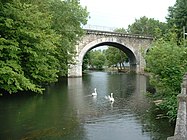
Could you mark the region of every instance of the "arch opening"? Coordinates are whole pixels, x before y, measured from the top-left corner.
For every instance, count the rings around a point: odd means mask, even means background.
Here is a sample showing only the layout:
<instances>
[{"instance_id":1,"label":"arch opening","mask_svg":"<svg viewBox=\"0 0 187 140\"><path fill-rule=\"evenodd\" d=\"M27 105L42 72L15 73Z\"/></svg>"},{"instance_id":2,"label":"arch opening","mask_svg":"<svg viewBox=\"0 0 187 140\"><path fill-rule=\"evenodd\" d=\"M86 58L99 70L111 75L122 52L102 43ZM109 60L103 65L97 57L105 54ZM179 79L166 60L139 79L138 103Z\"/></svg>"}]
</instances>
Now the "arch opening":
<instances>
[{"instance_id":1,"label":"arch opening","mask_svg":"<svg viewBox=\"0 0 187 140\"><path fill-rule=\"evenodd\" d=\"M93 65L88 65L90 69L96 69L101 70L104 68L102 67L100 66L102 62L104 64L102 60L101 55L105 55L105 63L106 61L106 54L102 52L104 51L102 50L107 50L110 46L111 47L118 49L126 55L126 58L122 53L121 56L122 56L120 59L118 55L118 61L119 59L123 60L121 62L117 62L117 65L114 61L112 65L109 65L109 67L107 67L107 65L105 65L106 67L105 68L115 68L113 70L123 71L127 71L126 72L130 70L131 71L136 71L136 63L137 61L135 56L131 50L123 45L118 43L112 42L103 42L98 44L88 49L86 53L82 55L83 57L81 61L83 62L82 66L83 66L82 70L85 70L86 66L87 65L83 65L85 61L85 56L87 57L86 59L88 63L89 60L93 60L90 62L94 62L98 64L95 68L93 63L89 63ZM98 55L100 54L100 58L101 58L100 60L95 60L95 61L86 55L86 54L92 50L97 51L95 48L98 48L98 50L99 51L94 53ZM99 47L103 47L101 46L107 46L108 48L103 49L99 49ZM127 59L128 57L128 64L125 60L125 58ZM114 53L116 53L115 49L114 51L113 49ZM94 52L90 52L92 53L92 57ZM120 54L119 50L118 53ZM112 60L109 61L112 62Z\"/></svg>"}]
</instances>

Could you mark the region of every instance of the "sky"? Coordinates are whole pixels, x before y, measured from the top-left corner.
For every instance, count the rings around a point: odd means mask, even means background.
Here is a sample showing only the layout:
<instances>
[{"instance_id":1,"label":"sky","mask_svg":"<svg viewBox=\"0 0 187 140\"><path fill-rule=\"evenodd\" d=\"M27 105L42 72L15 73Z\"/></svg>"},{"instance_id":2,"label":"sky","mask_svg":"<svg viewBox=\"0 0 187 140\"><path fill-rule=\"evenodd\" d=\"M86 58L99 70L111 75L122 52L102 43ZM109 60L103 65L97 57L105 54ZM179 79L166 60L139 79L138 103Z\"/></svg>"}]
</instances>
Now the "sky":
<instances>
[{"instance_id":1,"label":"sky","mask_svg":"<svg viewBox=\"0 0 187 140\"><path fill-rule=\"evenodd\" d=\"M92 27L97 26L115 28L123 28L127 29L129 25L135 22L135 19L139 19L141 17L145 16L149 18L153 18L162 22L166 21L165 17L168 15L168 8L169 6L173 6L175 4L176 0L80 0L80 4L84 7L86 6L89 13L90 18L88 19L87 28L88 26Z\"/></svg>"}]
</instances>

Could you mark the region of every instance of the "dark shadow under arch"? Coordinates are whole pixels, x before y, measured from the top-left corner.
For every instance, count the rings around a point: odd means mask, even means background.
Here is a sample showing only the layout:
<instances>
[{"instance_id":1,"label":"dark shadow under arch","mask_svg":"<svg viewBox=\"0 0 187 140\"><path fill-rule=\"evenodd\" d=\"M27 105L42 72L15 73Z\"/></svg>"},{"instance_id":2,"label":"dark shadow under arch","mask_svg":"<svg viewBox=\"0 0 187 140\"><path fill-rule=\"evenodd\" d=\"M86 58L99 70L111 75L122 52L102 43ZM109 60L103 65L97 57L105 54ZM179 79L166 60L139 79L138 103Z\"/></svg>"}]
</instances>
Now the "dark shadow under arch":
<instances>
[{"instance_id":1,"label":"dark shadow under arch","mask_svg":"<svg viewBox=\"0 0 187 140\"><path fill-rule=\"evenodd\" d=\"M135 54L127 47L121 44L114 42L101 42L103 43L99 43L89 49L87 52L95 48L103 46L109 46L117 48L121 50L126 54L129 59L130 67L131 71L135 71L136 69L137 60Z\"/></svg>"}]
</instances>

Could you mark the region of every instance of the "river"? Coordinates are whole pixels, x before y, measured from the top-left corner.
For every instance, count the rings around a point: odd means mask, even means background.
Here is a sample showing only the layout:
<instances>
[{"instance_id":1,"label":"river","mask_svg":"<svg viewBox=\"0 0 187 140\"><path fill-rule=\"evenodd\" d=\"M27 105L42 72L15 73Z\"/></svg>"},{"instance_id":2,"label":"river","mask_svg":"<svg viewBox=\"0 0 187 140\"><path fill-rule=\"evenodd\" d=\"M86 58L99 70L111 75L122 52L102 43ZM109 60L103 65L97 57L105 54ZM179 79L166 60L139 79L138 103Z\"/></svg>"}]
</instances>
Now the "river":
<instances>
[{"instance_id":1,"label":"river","mask_svg":"<svg viewBox=\"0 0 187 140\"><path fill-rule=\"evenodd\" d=\"M148 78L142 75L99 72L88 72L90 73L84 74L82 78L74 78L62 79L57 83L48 87L44 95L26 96L0 97L0 140L166 140L168 137L173 135L173 126L170 125L167 119L156 119L153 108L153 104L144 96L149 85ZM112 92L115 100L114 103L109 102L104 95L108 95ZM97 97L95 98L90 95L94 92L94 88L97 88Z\"/></svg>"}]
</instances>

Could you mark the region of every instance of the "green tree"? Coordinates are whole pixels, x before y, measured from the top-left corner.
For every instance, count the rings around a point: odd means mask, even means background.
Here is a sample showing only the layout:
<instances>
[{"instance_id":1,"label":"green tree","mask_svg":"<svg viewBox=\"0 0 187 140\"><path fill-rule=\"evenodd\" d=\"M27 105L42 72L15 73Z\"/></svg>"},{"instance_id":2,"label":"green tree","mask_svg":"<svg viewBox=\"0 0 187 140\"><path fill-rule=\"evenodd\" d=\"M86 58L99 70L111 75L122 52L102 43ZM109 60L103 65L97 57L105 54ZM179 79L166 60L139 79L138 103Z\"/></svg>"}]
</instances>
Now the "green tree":
<instances>
[{"instance_id":1,"label":"green tree","mask_svg":"<svg viewBox=\"0 0 187 140\"><path fill-rule=\"evenodd\" d=\"M57 54L56 56L59 61L60 61L60 65L59 69L60 71L60 75L64 75L63 76L67 74L68 66L68 64L73 63L72 57L74 56L75 52L75 46L77 42L84 33L83 29L80 26L86 24L88 15L88 13L85 8L82 8L80 4L79 0L67 0L63 1L59 0L51 0L50 9L52 13L52 29L53 29L59 34L62 36L60 42L59 46L57 48Z\"/></svg>"},{"instance_id":2,"label":"green tree","mask_svg":"<svg viewBox=\"0 0 187 140\"><path fill-rule=\"evenodd\" d=\"M114 66L117 67L118 70L122 70L124 67L124 62L128 62L128 58L124 52L117 48L113 47L108 47L108 48L105 52L106 57L107 61L107 66L110 67Z\"/></svg>"},{"instance_id":3,"label":"green tree","mask_svg":"<svg viewBox=\"0 0 187 140\"><path fill-rule=\"evenodd\" d=\"M18 0L13 0L13 3L8 3L4 5L1 12L0 25L0 29L1 39L0 43L1 55L1 62L0 66L1 70L1 88L2 88L9 92L16 92L20 90L30 90L34 91L41 92L42 89L40 85L43 84L53 82L57 80L57 72L58 60L54 56L54 51L56 47L55 43L59 40L60 36L56 34L50 27L50 18L51 16L47 13L42 13L36 5L22 3Z\"/></svg>"},{"instance_id":4,"label":"green tree","mask_svg":"<svg viewBox=\"0 0 187 140\"><path fill-rule=\"evenodd\" d=\"M57 34L61 35L60 41L57 45L56 52L56 58L60 61L59 64L59 73L57 73L61 76L63 76L67 75L68 65L68 64L73 63L74 63L72 58L76 52L75 51L75 47L77 42L81 37L84 33L84 31L81 27L81 26L86 24L87 22L88 13L86 9L81 6L79 0L63 0L65 1L59 0L42 0L42 2L37 0L21 0L27 2L28 2L32 4L38 5L41 11L49 13L52 15L51 18L51 27Z\"/></svg>"},{"instance_id":5,"label":"green tree","mask_svg":"<svg viewBox=\"0 0 187 140\"><path fill-rule=\"evenodd\" d=\"M144 16L139 19L135 19L135 22L133 24L129 25L127 31L129 32L127 33L135 34L139 34L147 36L151 36L159 38L161 37L161 35L165 34L167 30L167 24L159 21L160 20L156 20L153 18L148 18Z\"/></svg>"},{"instance_id":6,"label":"green tree","mask_svg":"<svg viewBox=\"0 0 187 140\"><path fill-rule=\"evenodd\" d=\"M187 59L186 52L187 54L187 50L184 46L179 47L176 42L172 41L165 41L161 39L156 41L153 45L153 46L149 51L146 57L147 65L147 67L150 73L151 73L151 77L150 82L155 86L157 93L156 95L164 101L160 106L161 109L167 112L166 114L168 115L171 120L172 120L176 119L177 109L177 100L176 98L178 93L180 93L180 89L181 89L180 85L182 81L182 78L185 73L187 69Z\"/></svg>"},{"instance_id":7,"label":"green tree","mask_svg":"<svg viewBox=\"0 0 187 140\"><path fill-rule=\"evenodd\" d=\"M89 57L90 61L89 59L90 62L89 62L92 69L102 70L105 64L105 60L106 60L105 56L101 50L93 50L89 52L90 58Z\"/></svg>"},{"instance_id":8,"label":"green tree","mask_svg":"<svg viewBox=\"0 0 187 140\"><path fill-rule=\"evenodd\" d=\"M169 7L168 11L169 13L167 19L168 24L169 28L175 28L175 32L177 33L178 37L178 39L182 39L183 37L183 28L184 26L187 31L187 1L185 0L177 0L174 6L173 7Z\"/></svg>"},{"instance_id":9,"label":"green tree","mask_svg":"<svg viewBox=\"0 0 187 140\"><path fill-rule=\"evenodd\" d=\"M117 28L113 31L120 33L127 33L127 30L123 28Z\"/></svg>"},{"instance_id":10,"label":"green tree","mask_svg":"<svg viewBox=\"0 0 187 140\"><path fill-rule=\"evenodd\" d=\"M84 57L83 59L83 63L82 68L83 71L88 69L90 64L90 52L87 52Z\"/></svg>"},{"instance_id":11,"label":"green tree","mask_svg":"<svg viewBox=\"0 0 187 140\"><path fill-rule=\"evenodd\" d=\"M40 1L36 0L33 1L29 0L12 0L8 1L1 1L0 4L0 50L0 79L1 89L9 92L10 93L21 91L30 90L36 92L42 93L44 85L57 81L59 75L66 75L69 61L74 53L74 48L75 44L78 39L83 33L83 31L80 26L86 22L86 18L87 14L86 9L81 8L79 1L75 0L59 1L61 0L53 0L49 1L45 0ZM54 7L60 8L57 11ZM61 22L63 26L59 26Z\"/></svg>"}]
</instances>

